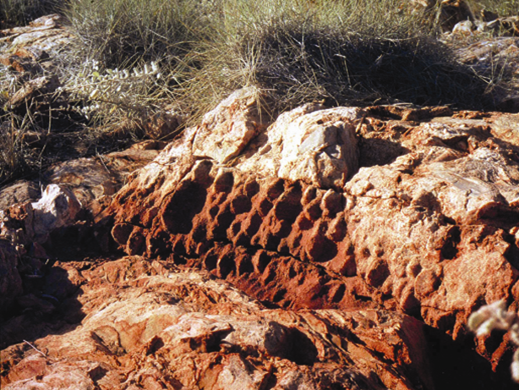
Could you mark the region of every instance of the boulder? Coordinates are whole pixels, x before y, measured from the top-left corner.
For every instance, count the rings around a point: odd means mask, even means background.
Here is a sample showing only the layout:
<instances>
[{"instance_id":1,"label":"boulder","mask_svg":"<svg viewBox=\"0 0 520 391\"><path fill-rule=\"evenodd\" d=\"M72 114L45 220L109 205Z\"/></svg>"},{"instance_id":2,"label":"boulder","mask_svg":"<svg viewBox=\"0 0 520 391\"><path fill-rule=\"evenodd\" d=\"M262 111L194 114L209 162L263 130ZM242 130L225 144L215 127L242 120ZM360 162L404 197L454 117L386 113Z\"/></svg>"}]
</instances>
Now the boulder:
<instances>
[{"instance_id":1,"label":"boulder","mask_svg":"<svg viewBox=\"0 0 520 391\"><path fill-rule=\"evenodd\" d=\"M30 181L22 180L15 183L0 190L0 210L4 210L13 205L18 203L31 202L37 201L40 197L40 190L36 183Z\"/></svg>"},{"instance_id":2,"label":"boulder","mask_svg":"<svg viewBox=\"0 0 520 391\"><path fill-rule=\"evenodd\" d=\"M216 108L205 115L195 132L193 143L193 153L195 157L199 158L209 157L220 163L226 163L241 153L243 149L253 137L257 136L266 126L266 115L262 113L258 100L262 98L260 91L253 87L249 87L237 91L219 104Z\"/></svg>"},{"instance_id":3,"label":"boulder","mask_svg":"<svg viewBox=\"0 0 520 391\"><path fill-rule=\"evenodd\" d=\"M264 134L258 137L254 144L249 147L238 161L237 168L244 172L251 171L263 176L284 178L293 181L302 181L321 188L332 188L341 189L347 181L358 169L358 156L357 141L354 128L364 114L364 109L356 108L338 108L325 110L322 106L315 104L309 104L280 115L276 122L268 128Z\"/></svg>"},{"instance_id":4,"label":"boulder","mask_svg":"<svg viewBox=\"0 0 520 391\"><path fill-rule=\"evenodd\" d=\"M33 228L36 235L40 235L45 234L55 229L72 224L75 220L77 214L82 206L72 192L66 188L55 184L50 184L44 191L40 200L31 204L33 212Z\"/></svg>"}]
</instances>

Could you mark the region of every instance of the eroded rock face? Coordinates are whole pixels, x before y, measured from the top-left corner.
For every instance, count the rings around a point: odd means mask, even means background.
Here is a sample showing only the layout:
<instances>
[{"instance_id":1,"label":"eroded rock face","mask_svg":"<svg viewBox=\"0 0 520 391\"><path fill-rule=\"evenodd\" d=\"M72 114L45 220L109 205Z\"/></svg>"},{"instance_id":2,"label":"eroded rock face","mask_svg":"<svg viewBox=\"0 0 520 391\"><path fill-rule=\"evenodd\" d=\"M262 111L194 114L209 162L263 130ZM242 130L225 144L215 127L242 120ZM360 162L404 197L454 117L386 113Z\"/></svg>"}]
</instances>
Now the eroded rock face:
<instances>
[{"instance_id":1,"label":"eroded rock face","mask_svg":"<svg viewBox=\"0 0 520 391\"><path fill-rule=\"evenodd\" d=\"M66 342L61 335L50 335L33 342L38 351L23 343L11 346L2 353L2 384L5 389L35 388L122 389L130 388L177 389L181 387L189 389L321 389L325 388L360 389L392 389L433 388L427 353L419 347L425 345L422 323L408 316L381 310L356 311L316 310L287 311L276 309L270 310L226 283L215 279L207 273L181 271L167 263L136 257L125 258L85 268L77 274L76 280L83 288L77 299L87 314L80 326L68 332Z\"/></svg>"},{"instance_id":2,"label":"eroded rock face","mask_svg":"<svg viewBox=\"0 0 520 391\"><path fill-rule=\"evenodd\" d=\"M44 277L52 270L52 264L57 260L82 258L89 255L109 252L111 246L106 233L108 229L100 229L94 225L102 211L110 201L110 197L122 187L124 181L132 171L145 165L158 155L156 142L142 142L127 150L93 158L84 158L55 165L43 172L41 185L44 190L41 195L36 183L23 181L0 190L0 311L4 320L23 312L42 311L47 315L55 312L56 297L64 299L54 291L63 289L64 280L57 282L60 286L55 289L42 289ZM23 332L26 328L25 322L32 323L33 321L22 316L12 328ZM1 347L5 347L8 339L5 335L0 333ZM50 297L42 298L42 294Z\"/></svg>"},{"instance_id":3,"label":"eroded rock face","mask_svg":"<svg viewBox=\"0 0 520 391\"><path fill-rule=\"evenodd\" d=\"M40 278L39 283L13 292L5 306L15 303L24 310L3 323L2 381L10 388L208 388L212 389L299 388L471 388L491 384L507 374L513 349L507 335L473 338L465 326L469 315L484 304L504 299L511 311L518 311L518 114L455 112L446 107L414 109L401 106L329 109L312 103L283 114L270 125L257 106L261 92L248 88L232 95L204 118L201 125L185 130L183 137L167 145L148 165L128 175L122 162L131 155L72 162L52 168L47 177L77 198L89 216L92 237L108 252L107 231L127 257L110 262L57 262L46 270L39 256L65 241L60 236L68 223L50 229L49 238L38 247L34 227L38 202L11 207L3 214L2 233L23 246L10 248L18 255L26 250L24 271L12 260L9 270L22 276L23 283L32 273ZM77 165L107 172L87 181ZM91 247L78 235L73 243ZM127 184L112 196L124 177ZM108 174L121 168L123 176ZM34 348L21 340L34 341Z\"/></svg>"},{"instance_id":4,"label":"eroded rock face","mask_svg":"<svg viewBox=\"0 0 520 391\"><path fill-rule=\"evenodd\" d=\"M518 249L514 239L518 223L518 144L514 137L499 138L503 134L519 134L516 126L499 126L500 114L452 113L447 109L402 110L390 107L325 109L309 105L284 114L251 142L233 162L223 165L218 161L195 154L193 139L200 143L205 133L196 128L189 130L184 138L168 148L117 195L111 209L115 217L113 237L127 253L174 259L177 263L208 270L259 300L290 309L313 308L383 308L412 315L458 340L468 337L465 324L471 312L481 305L503 298L517 311L519 299L511 292L518 282ZM357 172L357 155L362 166Z\"/></svg>"}]
</instances>

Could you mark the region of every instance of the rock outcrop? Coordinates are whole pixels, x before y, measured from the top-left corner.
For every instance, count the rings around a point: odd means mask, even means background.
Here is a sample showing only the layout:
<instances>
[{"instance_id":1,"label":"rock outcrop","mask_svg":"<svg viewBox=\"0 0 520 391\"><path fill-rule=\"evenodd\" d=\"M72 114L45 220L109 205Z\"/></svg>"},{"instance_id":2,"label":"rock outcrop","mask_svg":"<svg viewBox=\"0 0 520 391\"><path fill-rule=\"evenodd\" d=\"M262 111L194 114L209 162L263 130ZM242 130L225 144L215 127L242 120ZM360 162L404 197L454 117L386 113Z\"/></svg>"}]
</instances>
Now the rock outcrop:
<instances>
[{"instance_id":1,"label":"rock outcrop","mask_svg":"<svg viewBox=\"0 0 520 391\"><path fill-rule=\"evenodd\" d=\"M402 309L423 314L438 312L428 324L445 323L444 330L457 333L468 315L453 315L452 310L467 311L481 300L489 302L509 291L516 281L514 254L518 201L516 146L493 136L491 121L443 116L420 123L420 116L436 115L435 111L397 111L393 108L346 108L326 109L310 105L284 114L262 134L251 142L232 163L224 164L198 153L194 141L207 132L205 124L187 131L184 139L173 143L117 194L109 214L116 216L112 235L127 253L176 258L178 262L211 270L220 277L242 282L251 295L258 280L258 299L274 302L286 308L327 305L344 307L384 305L391 310ZM485 282L474 274L477 270L482 278L495 279L486 270L487 266L503 274L504 287L489 291ZM326 289L305 288L300 274L289 269L308 270L315 285ZM445 282L445 270L457 269L456 284ZM233 125L248 126L249 118L225 118ZM226 127L219 123L211 133L213 137ZM450 321L441 323L442 314L451 313ZM388 119L399 115L406 116L409 121ZM280 289L274 289L273 280L281 283ZM468 304L468 308L458 307L458 301ZM235 150L244 144L237 138ZM363 167L357 170L358 154ZM300 282L291 284L291 275ZM272 263L273 256L283 260ZM485 259L487 265L475 266ZM444 298L437 303L435 294ZM216 109L229 110L227 105Z\"/></svg>"},{"instance_id":2,"label":"rock outcrop","mask_svg":"<svg viewBox=\"0 0 520 391\"><path fill-rule=\"evenodd\" d=\"M10 360L3 361L6 389L32 388L123 389L127 388L166 389L188 388L231 389L260 389L264 388L299 389L339 388L386 389L432 388L432 381L426 352L421 350L425 343L422 323L410 317L381 310L354 311L318 310L287 311L279 309L267 309L238 290L204 272L182 271L164 261L154 261L133 255L116 261L81 265L73 263L62 265L74 282L81 285L82 291L77 300L82 304L78 311L87 313L79 327L71 327L64 342L63 335L50 335L35 342L36 346L23 343L9 347L4 353Z\"/></svg>"},{"instance_id":3,"label":"rock outcrop","mask_svg":"<svg viewBox=\"0 0 520 391\"><path fill-rule=\"evenodd\" d=\"M8 293L0 304L12 314L3 324L2 386L8 388L209 388L213 389L306 388L490 388L495 381L506 387L512 351L507 333L475 338L466 327L469 316L482 305L504 299L510 311L518 312L518 114L457 112L445 107L415 109L403 106L325 108L318 104L308 104L281 115L273 122L260 111L261 91L248 87L233 94L177 140L165 147L150 163L126 176L126 184L109 178L85 182L65 169L78 163L87 168L86 161L68 163L46 177L54 180L41 199L4 210L1 232L9 240L0 250L0 260L7 273L0 276L0 291ZM111 260L59 261L72 242L79 252L93 249L115 257ZM87 164L106 165L109 159L91 160ZM51 265L42 261L52 253Z\"/></svg>"},{"instance_id":4,"label":"rock outcrop","mask_svg":"<svg viewBox=\"0 0 520 391\"><path fill-rule=\"evenodd\" d=\"M250 88L236 92L203 119L200 125L187 130L182 138L171 143L146 166L132 173L117 161L133 156L130 152L98 159L85 159L56 166L45 176L50 183L39 201L22 203L3 212L2 233L6 240L1 253L4 270L2 309L13 314L3 325L2 378L8 388L183 388L431 388L445 385L438 378L443 359L434 346L444 345L444 355L457 350L442 335L466 349L466 365L500 372L508 366L512 350L507 335L472 338L465 325L470 314L480 306L503 298L513 312L518 310L518 115L451 111L448 107L415 109L394 106L328 109L312 103L281 115L273 124L256 107L260 92ZM88 246L109 252L107 232L128 256L117 261L43 262L51 254L60 258L60 247L72 240L79 253ZM467 372L459 378L471 381Z\"/></svg>"},{"instance_id":5,"label":"rock outcrop","mask_svg":"<svg viewBox=\"0 0 520 391\"><path fill-rule=\"evenodd\" d=\"M226 103L218 108L224 123L204 123L187 131L184 138L170 145L117 194L107 214L114 217L113 237L127 254L167 259L176 263L208 271L264 303L287 309L384 309L410 315L462 342L469 337L466 325L469 315L481 305L503 299L509 303L509 309L518 312L518 115L452 112L447 108L413 110L394 107L324 109L315 105L308 105L283 115L247 145L238 137L231 148L234 159L225 163L198 151L195 142L208 146L201 139L208 133L214 138L230 126L257 129L257 119L235 114L232 109L251 97L237 94L235 104ZM507 339L497 344L479 340L477 350L497 367L506 353Z\"/></svg>"}]
</instances>

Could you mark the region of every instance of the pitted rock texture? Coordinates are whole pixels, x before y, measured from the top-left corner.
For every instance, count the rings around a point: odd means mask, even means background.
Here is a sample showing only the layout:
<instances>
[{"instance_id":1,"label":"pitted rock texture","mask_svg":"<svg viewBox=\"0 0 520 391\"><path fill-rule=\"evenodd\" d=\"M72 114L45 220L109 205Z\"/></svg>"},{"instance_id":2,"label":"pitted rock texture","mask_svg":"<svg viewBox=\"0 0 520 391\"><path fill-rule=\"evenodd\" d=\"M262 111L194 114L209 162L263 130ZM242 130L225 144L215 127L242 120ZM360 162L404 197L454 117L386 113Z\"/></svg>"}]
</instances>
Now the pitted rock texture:
<instances>
[{"instance_id":1,"label":"pitted rock texture","mask_svg":"<svg viewBox=\"0 0 520 391\"><path fill-rule=\"evenodd\" d=\"M513 349L507 333L475 338L467 331L466 320L480 306L503 298L511 311L518 311L518 114L455 112L447 107L417 109L401 106L327 108L312 103L282 114L273 124L259 114L260 91L248 87L232 96L160 152L139 150L74 161L52 167L44 178L50 186L41 200L30 199L0 212L1 310L8 315L0 322L1 388L162 389L357 388L361 389L472 388L510 387L509 370ZM101 252L113 257L111 261L85 258ZM121 259L114 245L129 255ZM148 165L129 173L151 159Z\"/></svg>"},{"instance_id":2,"label":"pitted rock texture","mask_svg":"<svg viewBox=\"0 0 520 391\"><path fill-rule=\"evenodd\" d=\"M406 109L401 107L345 108L325 109L317 105L308 105L284 114L246 146L226 164L195 153L194 139L200 141L207 133L205 128L195 127L163 151L156 160L139 172L116 196L108 214L114 216L113 237L125 252L169 259L179 264L205 269L266 304L288 309L317 308L351 309L356 308L386 309L411 315L459 340L469 337L465 324L470 314L481 305L504 298L513 310L518 310L518 195L518 115L468 112L453 113L447 108ZM236 120L248 122L247 112L238 117L222 114L223 123L214 124L215 128L224 129ZM478 347L489 358L498 346ZM288 155L294 156L294 163L284 166ZM228 113L234 105L228 102L222 110ZM501 360L494 355L494 367Z\"/></svg>"},{"instance_id":3,"label":"pitted rock texture","mask_svg":"<svg viewBox=\"0 0 520 391\"><path fill-rule=\"evenodd\" d=\"M433 384L428 362L422 323L408 316L383 310L352 311L326 310L286 311L266 308L226 283L213 278L211 274L179 269L169 263L133 256L109 262L74 264L61 264L62 269L74 274L69 278L82 288L74 299L82 305L76 306L79 316L85 316L79 325L64 327L66 340L62 330L36 340L30 345L26 343L15 344L2 351L2 389L58 389L65 388L88 389L313 389L404 389L431 388Z\"/></svg>"}]
</instances>

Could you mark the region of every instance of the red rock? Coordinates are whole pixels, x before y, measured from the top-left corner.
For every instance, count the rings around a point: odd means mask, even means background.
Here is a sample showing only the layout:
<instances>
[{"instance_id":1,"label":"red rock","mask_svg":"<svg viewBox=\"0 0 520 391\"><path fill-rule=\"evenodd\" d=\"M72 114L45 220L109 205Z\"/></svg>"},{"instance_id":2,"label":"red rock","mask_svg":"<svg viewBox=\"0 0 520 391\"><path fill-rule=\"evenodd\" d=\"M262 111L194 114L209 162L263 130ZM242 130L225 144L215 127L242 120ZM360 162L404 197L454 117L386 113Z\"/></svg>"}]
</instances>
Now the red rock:
<instances>
[{"instance_id":1,"label":"red rock","mask_svg":"<svg viewBox=\"0 0 520 391\"><path fill-rule=\"evenodd\" d=\"M250 90L237 92L207 116L201 125L186 130L183 137L170 143L149 164L128 175L126 185L113 195L105 194L111 205L89 221L67 220L51 229L43 250L50 252L73 241L81 253L92 247L91 232L110 251L106 231L129 256L115 261L58 263L44 274L40 289L18 291L11 298L31 309L4 322L7 347L2 353L2 379L9 388L203 388L448 388L475 387L494 383L509 366L508 336L473 337L465 326L470 314L483 305L503 298L511 311L518 311L518 152L512 140L518 131L511 116L427 108L419 110L388 107L326 109L313 103L284 114L271 125L260 117ZM20 255L33 244L37 214L30 204L8 208L0 233L10 236ZM108 174L97 182L75 180L74 162L56 168L51 177L91 200L97 197L92 183L123 182ZM108 157L102 159L107 168L125 166L122 159L109 163ZM43 267L32 251L30 268ZM235 125L232 138L225 132ZM102 171L101 163L88 161ZM29 339L34 347L19 342Z\"/></svg>"},{"instance_id":2,"label":"red rock","mask_svg":"<svg viewBox=\"0 0 520 391\"><path fill-rule=\"evenodd\" d=\"M312 308L384 308L412 315L458 340L467 336L465 324L471 312L480 304L502 299L516 303L519 299L510 293L518 278L515 239L508 233L517 223L518 203L518 165L510 156L515 152L498 138L504 131L493 129L487 121L434 116L452 114L442 109L413 114L413 110L398 114L410 118L427 118L421 122L387 120L391 109L384 108L335 119L343 127L357 130L359 156L370 154L370 167L363 167L339 190L335 182L317 181L297 167L287 172L278 168L284 158L277 127L288 127L297 139L297 126L312 113L314 123L325 123L333 111L307 106L287 114L254 139L233 162L224 167L216 160L192 160L192 141L205 135L200 129L193 129L146 167L116 196L110 210L115 215L114 238L128 254L145 254L150 257L169 257L177 263L208 270L217 277L225 279L259 300L289 309ZM389 156L387 145L398 145ZM380 119L366 117L375 112ZM168 169L158 171L168 161Z\"/></svg>"},{"instance_id":3,"label":"red rock","mask_svg":"<svg viewBox=\"0 0 520 391\"><path fill-rule=\"evenodd\" d=\"M431 388L433 383L426 363L428 359L421 347L425 344L422 323L407 316L385 311L303 310L299 311L269 310L231 286L204 273L178 269L170 264L136 257L128 257L116 261L104 262L81 272L83 284L77 299L86 315L78 328L35 340L29 345L25 343L11 346L2 352L2 388L13 389L41 387L50 388L119 389L128 387L147 388L208 388L212 389L309 388L331 387L352 388Z\"/></svg>"}]
</instances>

